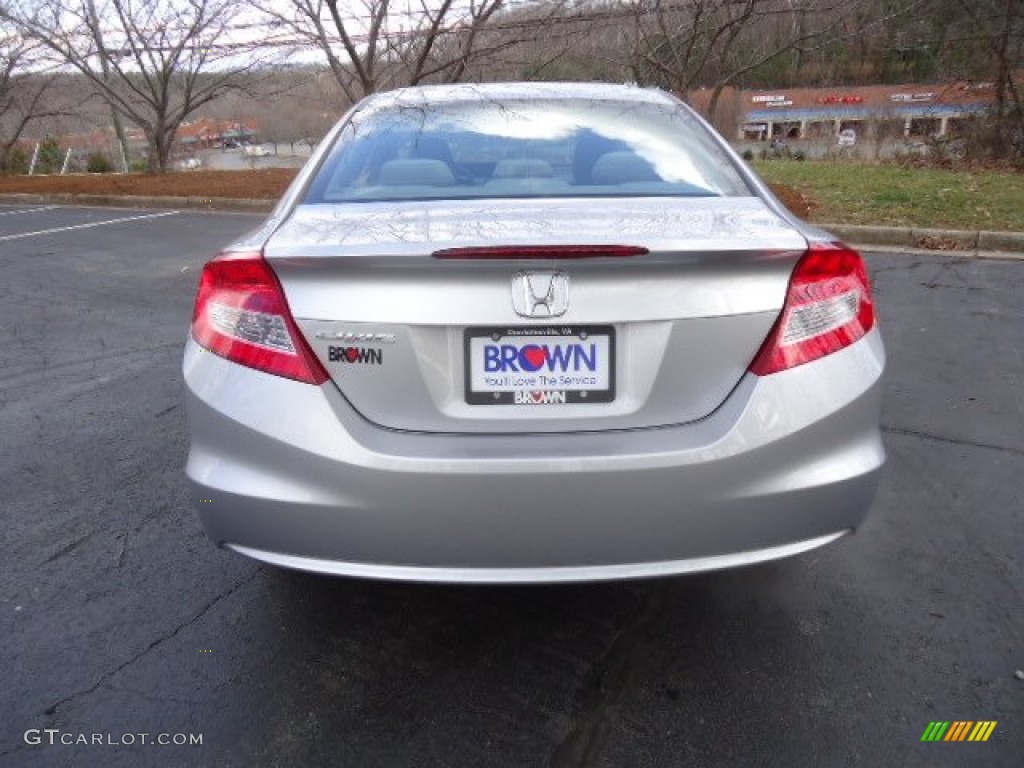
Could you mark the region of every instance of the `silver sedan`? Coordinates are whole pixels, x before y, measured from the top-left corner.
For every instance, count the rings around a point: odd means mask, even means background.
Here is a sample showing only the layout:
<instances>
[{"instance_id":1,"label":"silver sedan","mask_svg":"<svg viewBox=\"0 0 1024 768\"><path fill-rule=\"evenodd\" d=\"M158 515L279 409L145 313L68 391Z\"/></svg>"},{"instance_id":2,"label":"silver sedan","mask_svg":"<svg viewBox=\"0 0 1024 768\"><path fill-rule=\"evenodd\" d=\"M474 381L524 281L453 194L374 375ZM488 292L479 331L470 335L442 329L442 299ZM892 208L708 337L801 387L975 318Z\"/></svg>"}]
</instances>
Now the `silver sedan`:
<instances>
[{"instance_id":1,"label":"silver sedan","mask_svg":"<svg viewBox=\"0 0 1024 768\"><path fill-rule=\"evenodd\" d=\"M712 129L686 106L665 92L626 86L533 83L414 87L365 99L340 120L263 226L211 259L202 272L184 364L191 441L187 470L204 528L215 543L270 564L328 574L439 582L566 582L647 577L733 567L790 556L831 542L862 525L884 464L878 414L884 353L861 255L790 215Z\"/></svg>"}]
</instances>

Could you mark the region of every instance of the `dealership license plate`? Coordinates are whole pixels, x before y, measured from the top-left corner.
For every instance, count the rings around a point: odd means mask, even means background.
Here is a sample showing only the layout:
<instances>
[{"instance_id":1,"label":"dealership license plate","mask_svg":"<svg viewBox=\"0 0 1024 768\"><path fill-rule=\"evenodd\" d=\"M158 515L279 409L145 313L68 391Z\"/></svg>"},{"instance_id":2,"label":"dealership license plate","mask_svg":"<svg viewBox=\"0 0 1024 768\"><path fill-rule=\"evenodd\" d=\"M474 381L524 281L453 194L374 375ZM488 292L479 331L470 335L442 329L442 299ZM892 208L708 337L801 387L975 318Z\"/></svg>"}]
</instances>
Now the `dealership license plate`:
<instances>
[{"instance_id":1,"label":"dealership license plate","mask_svg":"<svg viewBox=\"0 0 1024 768\"><path fill-rule=\"evenodd\" d=\"M465 331L466 376L465 381L466 403L473 404L549 405L611 402L614 398L614 365L615 339L613 326L553 326L547 327L495 328L470 328Z\"/></svg>"}]
</instances>

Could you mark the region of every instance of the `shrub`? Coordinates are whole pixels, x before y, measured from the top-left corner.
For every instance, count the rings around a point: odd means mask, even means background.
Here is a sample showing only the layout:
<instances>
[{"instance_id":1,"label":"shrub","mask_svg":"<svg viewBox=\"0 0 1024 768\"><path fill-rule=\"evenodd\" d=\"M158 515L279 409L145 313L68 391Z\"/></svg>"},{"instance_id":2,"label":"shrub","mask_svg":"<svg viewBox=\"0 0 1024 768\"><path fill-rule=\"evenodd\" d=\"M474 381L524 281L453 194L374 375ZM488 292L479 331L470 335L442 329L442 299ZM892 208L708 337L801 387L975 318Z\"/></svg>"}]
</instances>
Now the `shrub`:
<instances>
[{"instance_id":1,"label":"shrub","mask_svg":"<svg viewBox=\"0 0 1024 768\"><path fill-rule=\"evenodd\" d=\"M39 150L34 173L46 174L59 173L61 169L63 158L63 152L57 139L49 135L39 144Z\"/></svg>"},{"instance_id":2,"label":"shrub","mask_svg":"<svg viewBox=\"0 0 1024 768\"><path fill-rule=\"evenodd\" d=\"M750 162L754 160L754 153L750 148L743 150L742 156L745 161Z\"/></svg>"},{"instance_id":3,"label":"shrub","mask_svg":"<svg viewBox=\"0 0 1024 768\"><path fill-rule=\"evenodd\" d=\"M0 158L0 172L8 174L25 174L28 172L29 160L29 156L24 150L19 147L14 147L7 153L6 157Z\"/></svg>"},{"instance_id":4,"label":"shrub","mask_svg":"<svg viewBox=\"0 0 1024 768\"><path fill-rule=\"evenodd\" d=\"M114 169L113 163L105 153L99 152L94 152L88 155L86 169L90 173L111 173Z\"/></svg>"}]
</instances>

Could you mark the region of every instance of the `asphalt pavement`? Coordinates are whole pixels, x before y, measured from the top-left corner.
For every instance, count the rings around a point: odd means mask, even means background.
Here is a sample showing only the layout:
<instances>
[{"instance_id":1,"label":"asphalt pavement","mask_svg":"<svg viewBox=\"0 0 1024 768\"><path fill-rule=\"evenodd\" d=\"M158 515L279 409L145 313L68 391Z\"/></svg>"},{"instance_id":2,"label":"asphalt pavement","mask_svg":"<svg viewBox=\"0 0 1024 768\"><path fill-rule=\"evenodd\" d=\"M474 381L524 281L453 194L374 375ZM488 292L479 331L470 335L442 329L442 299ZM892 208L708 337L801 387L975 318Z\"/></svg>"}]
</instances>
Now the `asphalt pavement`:
<instances>
[{"instance_id":1,"label":"asphalt pavement","mask_svg":"<svg viewBox=\"0 0 1024 768\"><path fill-rule=\"evenodd\" d=\"M889 361L883 417L889 462L877 501L864 529L831 547L776 564L702 576L609 585L531 588L428 587L304 576L267 569L209 544L196 520L182 474L187 445L180 364L199 268L218 247L261 221L253 215L0 205L0 470L0 766L833 766L1020 766L1024 758L1024 634L1024 263L875 253L869 259ZM997 721L987 743L921 742L932 721Z\"/></svg>"}]
</instances>

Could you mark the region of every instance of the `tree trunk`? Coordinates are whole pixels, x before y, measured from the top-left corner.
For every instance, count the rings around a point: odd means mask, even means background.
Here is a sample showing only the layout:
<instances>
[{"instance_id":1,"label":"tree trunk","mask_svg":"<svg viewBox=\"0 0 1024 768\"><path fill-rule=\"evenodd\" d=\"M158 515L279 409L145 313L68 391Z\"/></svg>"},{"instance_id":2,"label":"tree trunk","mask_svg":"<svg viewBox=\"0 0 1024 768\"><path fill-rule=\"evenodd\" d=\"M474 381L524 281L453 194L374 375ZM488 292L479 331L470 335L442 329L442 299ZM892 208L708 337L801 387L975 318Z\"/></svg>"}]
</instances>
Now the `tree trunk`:
<instances>
[{"instance_id":1,"label":"tree trunk","mask_svg":"<svg viewBox=\"0 0 1024 768\"><path fill-rule=\"evenodd\" d=\"M159 124L155 129L147 133L149 172L162 174L167 171L171 145L173 141L174 132Z\"/></svg>"},{"instance_id":2,"label":"tree trunk","mask_svg":"<svg viewBox=\"0 0 1024 768\"><path fill-rule=\"evenodd\" d=\"M717 83L714 88L708 105L708 122L714 125L719 102L725 86L725 83Z\"/></svg>"}]
</instances>

